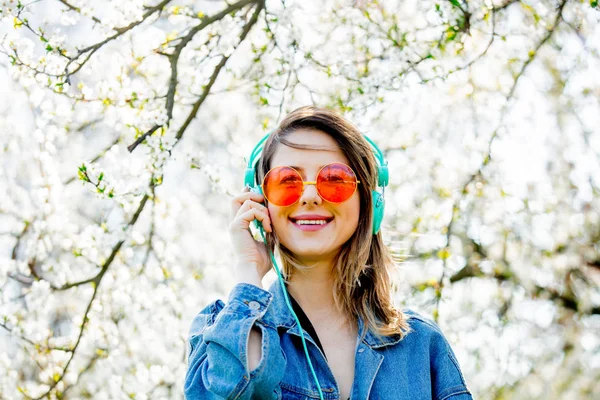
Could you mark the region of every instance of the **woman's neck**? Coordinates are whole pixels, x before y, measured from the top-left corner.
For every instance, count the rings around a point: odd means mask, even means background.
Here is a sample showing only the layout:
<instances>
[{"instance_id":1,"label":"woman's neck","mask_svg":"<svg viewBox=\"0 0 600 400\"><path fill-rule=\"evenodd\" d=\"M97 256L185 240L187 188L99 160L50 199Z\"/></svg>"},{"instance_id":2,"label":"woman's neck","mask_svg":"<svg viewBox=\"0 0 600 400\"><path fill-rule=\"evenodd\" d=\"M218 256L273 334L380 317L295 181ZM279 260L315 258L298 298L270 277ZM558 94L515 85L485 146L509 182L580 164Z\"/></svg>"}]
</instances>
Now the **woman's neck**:
<instances>
[{"instance_id":1,"label":"woman's neck","mask_svg":"<svg viewBox=\"0 0 600 400\"><path fill-rule=\"evenodd\" d=\"M330 316L337 311L333 297L332 287L333 285L333 277L330 268L316 266L306 271L301 271L295 270L290 279L287 286L288 292L298 303L311 320L319 320Z\"/></svg>"}]
</instances>

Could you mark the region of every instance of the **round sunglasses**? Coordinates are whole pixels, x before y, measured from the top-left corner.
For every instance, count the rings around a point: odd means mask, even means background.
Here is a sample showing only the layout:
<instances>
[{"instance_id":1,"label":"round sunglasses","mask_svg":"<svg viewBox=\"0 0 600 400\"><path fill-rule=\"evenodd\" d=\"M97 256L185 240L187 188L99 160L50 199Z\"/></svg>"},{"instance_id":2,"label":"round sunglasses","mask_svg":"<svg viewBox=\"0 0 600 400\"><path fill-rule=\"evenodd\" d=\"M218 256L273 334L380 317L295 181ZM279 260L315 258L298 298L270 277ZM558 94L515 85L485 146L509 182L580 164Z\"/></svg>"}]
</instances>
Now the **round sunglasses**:
<instances>
[{"instance_id":1,"label":"round sunglasses","mask_svg":"<svg viewBox=\"0 0 600 400\"><path fill-rule=\"evenodd\" d=\"M316 181L303 181L301 174L295 169L289 166L281 166L275 167L268 171L263 180L261 186L263 194L268 201L277 206L290 206L297 202L301 197L303 193L305 185L311 184L315 185L319 196L326 201L339 204L344 202L350 198L355 192L360 181L357 180L356 175L350 166L340 162L333 162L322 167L317 174Z\"/></svg>"}]
</instances>

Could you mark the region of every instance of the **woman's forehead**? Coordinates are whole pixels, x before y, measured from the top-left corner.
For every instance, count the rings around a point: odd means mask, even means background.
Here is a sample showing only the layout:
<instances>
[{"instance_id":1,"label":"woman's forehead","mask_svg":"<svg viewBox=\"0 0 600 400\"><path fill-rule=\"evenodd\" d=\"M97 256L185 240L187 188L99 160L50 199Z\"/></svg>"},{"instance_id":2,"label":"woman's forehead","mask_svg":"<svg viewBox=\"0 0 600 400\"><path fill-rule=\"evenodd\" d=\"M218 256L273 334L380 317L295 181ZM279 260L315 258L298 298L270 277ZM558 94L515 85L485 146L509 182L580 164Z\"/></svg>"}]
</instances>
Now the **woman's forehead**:
<instances>
[{"instance_id":1,"label":"woman's forehead","mask_svg":"<svg viewBox=\"0 0 600 400\"><path fill-rule=\"evenodd\" d=\"M320 131L314 130L303 129L291 133L285 136L286 141L292 144L313 147L310 149L298 149L279 142L271 161L271 168L276 166L283 165L292 166L298 170L313 169L319 169L324 165L334 162L342 162L348 164L348 159L341 150L335 140L327 134Z\"/></svg>"}]
</instances>

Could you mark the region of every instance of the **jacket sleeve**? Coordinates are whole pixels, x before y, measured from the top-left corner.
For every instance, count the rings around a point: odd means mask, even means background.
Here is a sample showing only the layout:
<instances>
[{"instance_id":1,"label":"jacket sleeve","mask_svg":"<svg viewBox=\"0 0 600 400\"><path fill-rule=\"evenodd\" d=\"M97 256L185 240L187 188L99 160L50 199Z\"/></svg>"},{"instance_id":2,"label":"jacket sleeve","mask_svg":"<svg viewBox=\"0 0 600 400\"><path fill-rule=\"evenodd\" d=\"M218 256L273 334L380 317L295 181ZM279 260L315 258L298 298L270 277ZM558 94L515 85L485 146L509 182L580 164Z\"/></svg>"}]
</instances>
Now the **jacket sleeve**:
<instances>
[{"instance_id":1,"label":"jacket sleeve","mask_svg":"<svg viewBox=\"0 0 600 400\"><path fill-rule=\"evenodd\" d=\"M184 386L185 399L189 400L204 399L278 399L279 385L285 369L285 360L282 353L277 328L264 323L262 319L272 299L272 293L247 283L239 283L232 290L225 306L221 300L217 300L206 307L194 318L190 329L188 341L188 366ZM259 364L253 371L249 371L247 353L249 335L253 325L258 326L262 332L261 357Z\"/></svg>"}]
</instances>

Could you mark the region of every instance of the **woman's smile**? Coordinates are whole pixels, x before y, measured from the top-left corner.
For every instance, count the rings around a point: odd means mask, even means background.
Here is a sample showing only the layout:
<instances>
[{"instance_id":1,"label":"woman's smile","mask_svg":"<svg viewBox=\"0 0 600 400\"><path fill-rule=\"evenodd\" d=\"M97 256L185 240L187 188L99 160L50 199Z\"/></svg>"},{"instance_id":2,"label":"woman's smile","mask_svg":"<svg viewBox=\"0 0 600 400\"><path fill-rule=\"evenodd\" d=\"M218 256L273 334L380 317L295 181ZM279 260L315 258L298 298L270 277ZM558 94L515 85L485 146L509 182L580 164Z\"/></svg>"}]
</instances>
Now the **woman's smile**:
<instances>
[{"instance_id":1,"label":"woman's smile","mask_svg":"<svg viewBox=\"0 0 600 400\"><path fill-rule=\"evenodd\" d=\"M300 230L309 232L321 230L328 226L332 221L320 220L299 220L295 221L291 220L290 221L293 225Z\"/></svg>"},{"instance_id":2,"label":"woman's smile","mask_svg":"<svg viewBox=\"0 0 600 400\"><path fill-rule=\"evenodd\" d=\"M334 217L329 217L324 215L312 214L302 214L289 218L290 222L297 228L303 231L309 231L307 232L317 231L323 229L330 224Z\"/></svg>"}]
</instances>

